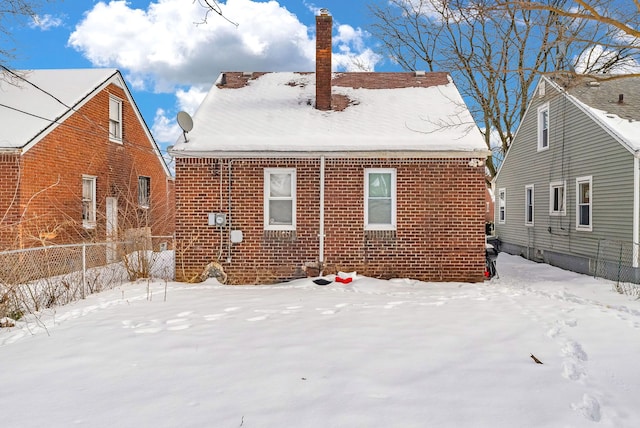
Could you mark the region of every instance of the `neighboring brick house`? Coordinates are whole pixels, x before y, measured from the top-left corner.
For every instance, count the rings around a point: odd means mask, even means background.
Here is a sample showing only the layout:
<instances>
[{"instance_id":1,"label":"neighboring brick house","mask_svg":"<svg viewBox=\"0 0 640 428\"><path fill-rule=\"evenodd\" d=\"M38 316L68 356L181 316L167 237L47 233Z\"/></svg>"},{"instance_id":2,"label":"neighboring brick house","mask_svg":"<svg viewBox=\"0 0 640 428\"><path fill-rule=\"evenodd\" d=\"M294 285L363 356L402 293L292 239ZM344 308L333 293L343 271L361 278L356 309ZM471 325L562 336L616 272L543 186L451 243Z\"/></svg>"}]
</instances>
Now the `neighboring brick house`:
<instances>
[{"instance_id":1,"label":"neighboring brick house","mask_svg":"<svg viewBox=\"0 0 640 428\"><path fill-rule=\"evenodd\" d=\"M351 271L374 277L402 277L439 281L483 281L485 262L485 160L489 153L469 112L447 73L331 73L331 16L324 14L318 16L316 73L223 73L206 97L193 119L193 129L170 150L176 161L176 275L180 280L195 280L210 262L218 262L232 283L269 283L303 276Z\"/></svg>"},{"instance_id":2,"label":"neighboring brick house","mask_svg":"<svg viewBox=\"0 0 640 428\"><path fill-rule=\"evenodd\" d=\"M0 84L0 249L19 248L37 245L123 239L126 229L150 228L153 235L173 234L174 227L173 208L174 204L173 179L119 71L112 69L71 69L67 70L39 70L5 73L6 77Z\"/></svg>"}]
</instances>

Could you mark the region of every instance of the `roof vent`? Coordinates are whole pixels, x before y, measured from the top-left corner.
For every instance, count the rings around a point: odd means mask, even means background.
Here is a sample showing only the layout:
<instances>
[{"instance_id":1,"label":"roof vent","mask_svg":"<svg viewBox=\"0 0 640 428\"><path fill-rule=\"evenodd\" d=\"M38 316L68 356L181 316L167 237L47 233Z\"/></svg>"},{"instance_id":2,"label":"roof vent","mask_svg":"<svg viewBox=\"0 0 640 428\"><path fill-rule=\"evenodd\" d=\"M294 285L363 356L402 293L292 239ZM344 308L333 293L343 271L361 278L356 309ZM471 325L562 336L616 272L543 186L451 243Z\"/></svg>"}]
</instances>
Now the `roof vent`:
<instances>
[{"instance_id":1,"label":"roof vent","mask_svg":"<svg viewBox=\"0 0 640 428\"><path fill-rule=\"evenodd\" d=\"M592 81L587 84L591 87L598 87L600 86L600 82L596 81Z\"/></svg>"},{"instance_id":2,"label":"roof vent","mask_svg":"<svg viewBox=\"0 0 640 428\"><path fill-rule=\"evenodd\" d=\"M415 76L418 77L424 77L426 74L427 73L423 70L416 70L415 72Z\"/></svg>"}]
</instances>

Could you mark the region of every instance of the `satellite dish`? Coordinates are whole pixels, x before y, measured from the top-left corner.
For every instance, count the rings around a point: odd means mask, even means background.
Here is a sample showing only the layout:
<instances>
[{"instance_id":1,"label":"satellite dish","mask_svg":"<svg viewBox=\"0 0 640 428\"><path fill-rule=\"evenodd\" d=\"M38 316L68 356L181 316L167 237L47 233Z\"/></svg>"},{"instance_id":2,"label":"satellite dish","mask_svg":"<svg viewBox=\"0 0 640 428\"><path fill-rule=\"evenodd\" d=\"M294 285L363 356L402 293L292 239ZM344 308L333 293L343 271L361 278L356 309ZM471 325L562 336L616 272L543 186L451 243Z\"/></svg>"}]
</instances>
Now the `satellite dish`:
<instances>
[{"instance_id":1,"label":"satellite dish","mask_svg":"<svg viewBox=\"0 0 640 428\"><path fill-rule=\"evenodd\" d=\"M180 111L177 115L177 121L179 125L185 133L190 132L193 128L193 121L191 117L188 113L184 111Z\"/></svg>"}]
</instances>

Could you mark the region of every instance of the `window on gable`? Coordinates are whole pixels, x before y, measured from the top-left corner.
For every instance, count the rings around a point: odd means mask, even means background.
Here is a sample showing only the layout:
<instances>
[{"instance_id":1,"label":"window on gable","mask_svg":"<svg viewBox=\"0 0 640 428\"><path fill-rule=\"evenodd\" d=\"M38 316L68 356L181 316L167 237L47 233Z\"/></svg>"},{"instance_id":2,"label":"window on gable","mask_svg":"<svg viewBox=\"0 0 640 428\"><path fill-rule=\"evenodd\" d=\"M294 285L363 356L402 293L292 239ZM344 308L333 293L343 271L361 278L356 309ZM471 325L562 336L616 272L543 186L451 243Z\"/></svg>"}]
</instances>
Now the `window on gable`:
<instances>
[{"instance_id":1,"label":"window on gable","mask_svg":"<svg viewBox=\"0 0 640 428\"><path fill-rule=\"evenodd\" d=\"M264 170L264 226L265 230L295 230L296 224L296 172L295 168L269 168Z\"/></svg>"},{"instance_id":2,"label":"window on gable","mask_svg":"<svg viewBox=\"0 0 640 428\"><path fill-rule=\"evenodd\" d=\"M503 188L498 190L498 223L502 224L506 223L506 189Z\"/></svg>"},{"instance_id":3,"label":"window on gable","mask_svg":"<svg viewBox=\"0 0 640 428\"><path fill-rule=\"evenodd\" d=\"M538 109L538 151L544 150L548 149L549 145L549 104L542 105Z\"/></svg>"},{"instance_id":4,"label":"window on gable","mask_svg":"<svg viewBox=\"0 0 640 428\"><path fill-rule=\"evenodd\" d=\"M390 169L372 168L370 169L365 169L365 229L370 230L396 230L396 169Z\"/></svg>"},{"instance_id":5,"label":"window on gable","mask_svg":"<svg viewBox=\"0 0 640 428\"><path fill-rule=\"evenodd\" d=\"M527 185L525 188L525 225L530 226L534 226L534 185Z\"/></svg>"},{"instance_id":6,"label":"window on gable","mask_svg":"<svg viewBox=\"0 0 640 428\"><path fill-rule=\"evenodd\" d=\"M83 176L82 181L82 212L83 228L95 228L96 224L96 177L92 176Z\"/></svg>"},{"instance_id":7,"label":"window on gable","mask_svg":"<svg viewBox=\"0 0 640 428\"><path fill-rule=\"evenodd\" d=\"M566 201L566 182L562 181L558 181L550 183L550 201L549 214L556 216L562 216L566 215L566 209L565 211Z\"/></svg>"},{"instance_id":8,"label":"window on gable","mask_svg":"<svg viewBox=\"0 0 640 428\"><path fill-rule=\"evenodd\" d=\"M138 176L138 205L143 208L150 208L151 192L151 178L144 176Z\"/></svg>"},{"instance_id":9,"label":"window on gable","mask_svg":"<svg viewBox=\"0 0 640 428\"><path fill-rule=\"evenodd\" d=\"M592 199L591 195L592 191L592 176L580 177L576 179L576 199L577 203L576 218L576 229L579 230L592 231Z\"/></svg>"},{"instance_id":10,"label":"window on gable","mask_svg":"<svg viewBox=\"0 0 640 428\"><path fill-rule=\"evenodd\" d=\"M122 101L119 99L110 96L109 103L109 138L113 141L122 141Z\"/></svg>"}]
</instances>

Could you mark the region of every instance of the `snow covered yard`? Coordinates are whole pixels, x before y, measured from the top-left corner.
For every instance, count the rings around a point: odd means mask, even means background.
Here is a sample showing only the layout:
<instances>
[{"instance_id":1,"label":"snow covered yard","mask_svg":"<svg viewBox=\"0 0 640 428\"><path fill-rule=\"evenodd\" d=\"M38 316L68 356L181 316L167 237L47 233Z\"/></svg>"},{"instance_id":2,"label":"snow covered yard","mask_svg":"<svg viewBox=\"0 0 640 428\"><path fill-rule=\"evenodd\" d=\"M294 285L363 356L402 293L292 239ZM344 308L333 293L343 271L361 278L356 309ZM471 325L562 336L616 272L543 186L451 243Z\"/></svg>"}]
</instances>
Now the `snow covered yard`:
<instances>
[{"instance_id":1,"label":"snow covered yard","mask_svg":"<svg viewBox=\"0 0 640 428\"><path fill-rule=\"evenodd\" d=\"M194 285L169 283L164 301L165 282L152 283L148 299L147 282L125 285L27 320L12 328L0 328L0 373L2 426L29 427L421 427L640 427L640 301L614 292L610 283L502 254L497 258L500 277L482 284L424 283L407 280L384 281L361 277L350 283L319 286L306 279L276 286L234 287L209 283ZM544 364L534 363L531 353Z\"/></svg>"}]
</instances>

